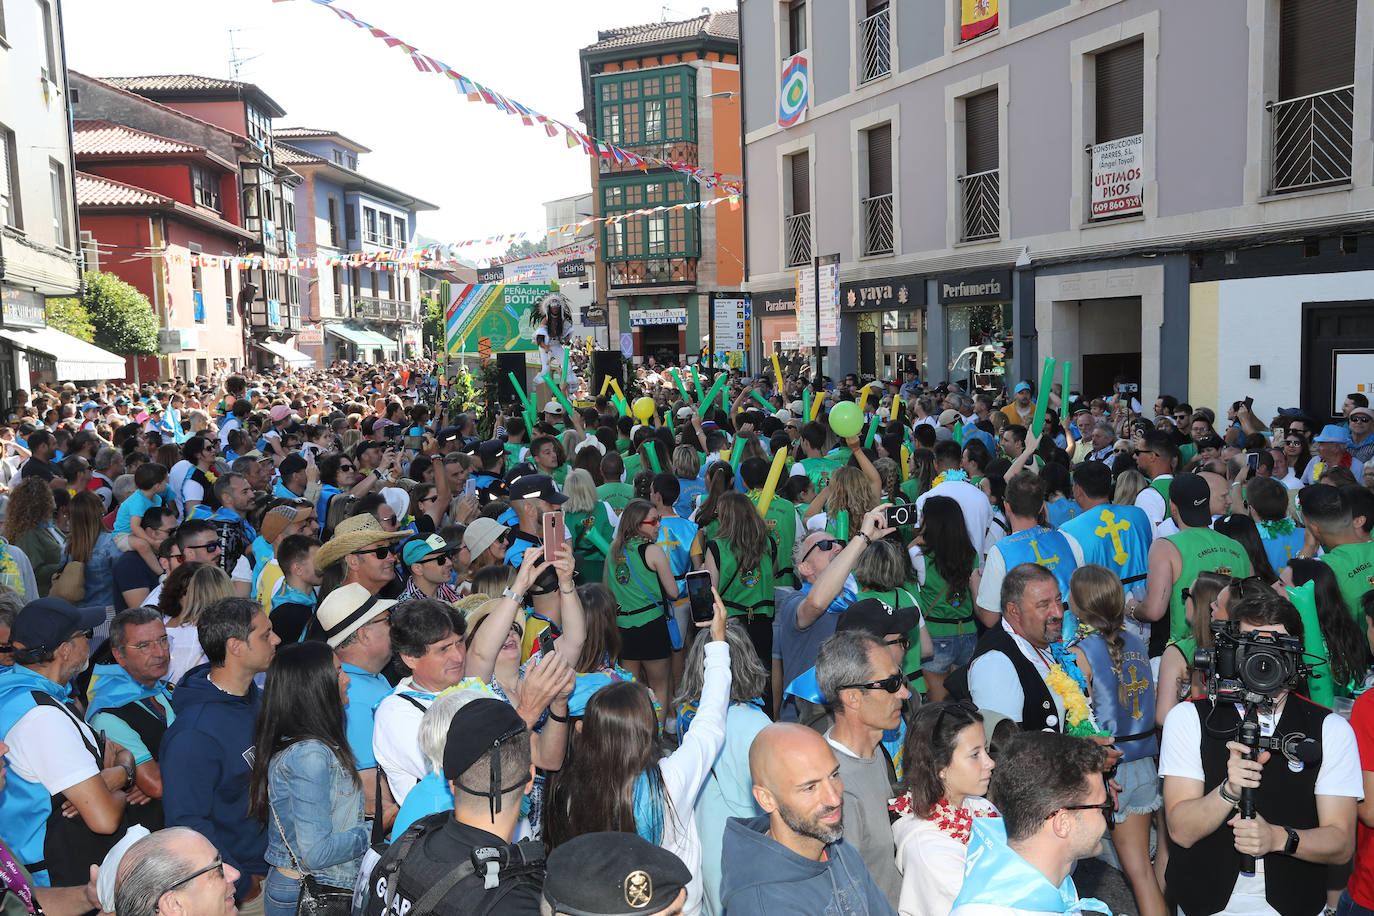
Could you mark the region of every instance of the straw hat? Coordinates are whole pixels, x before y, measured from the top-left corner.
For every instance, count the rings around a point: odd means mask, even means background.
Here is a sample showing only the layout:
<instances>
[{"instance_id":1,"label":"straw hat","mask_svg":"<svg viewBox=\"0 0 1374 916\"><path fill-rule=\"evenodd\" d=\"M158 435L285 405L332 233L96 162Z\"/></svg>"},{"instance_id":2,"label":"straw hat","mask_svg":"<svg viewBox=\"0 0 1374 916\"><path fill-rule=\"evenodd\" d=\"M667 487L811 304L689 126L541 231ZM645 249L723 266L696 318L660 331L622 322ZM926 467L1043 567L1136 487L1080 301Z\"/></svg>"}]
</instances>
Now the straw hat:
<instances>
[{"instance_id":1,"label":"straw hat","mask_svg":"<svg viewBox=\"0 0 1374 916\"><path fill-rule=\"evenodd\" d=\"M350 554L375 543L392 544L410 535L408 531L387 532L369 512L342 521L335 530L335 535L316 553L315 568L321 572Z\"/></svg>"}]
</instances>

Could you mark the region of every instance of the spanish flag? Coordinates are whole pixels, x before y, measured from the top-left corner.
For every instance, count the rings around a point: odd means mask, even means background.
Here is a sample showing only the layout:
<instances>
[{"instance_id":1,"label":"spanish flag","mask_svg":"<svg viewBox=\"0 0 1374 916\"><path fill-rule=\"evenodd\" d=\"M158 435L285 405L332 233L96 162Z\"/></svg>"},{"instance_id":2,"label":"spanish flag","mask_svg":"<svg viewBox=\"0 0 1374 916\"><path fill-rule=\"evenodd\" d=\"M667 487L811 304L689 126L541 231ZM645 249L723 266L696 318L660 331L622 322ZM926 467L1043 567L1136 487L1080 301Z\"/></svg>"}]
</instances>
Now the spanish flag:
<instances>
[{"instance_id":1,"label":"spanish flag","mask_svg":"<svg viewBox=\"0 0 1374 916\"><path fill-rule=\"evenodd\" d=\"M961 41L967 41L996 28L998 24L998 0L962 0Z\"/></svg>"}]
</instances>

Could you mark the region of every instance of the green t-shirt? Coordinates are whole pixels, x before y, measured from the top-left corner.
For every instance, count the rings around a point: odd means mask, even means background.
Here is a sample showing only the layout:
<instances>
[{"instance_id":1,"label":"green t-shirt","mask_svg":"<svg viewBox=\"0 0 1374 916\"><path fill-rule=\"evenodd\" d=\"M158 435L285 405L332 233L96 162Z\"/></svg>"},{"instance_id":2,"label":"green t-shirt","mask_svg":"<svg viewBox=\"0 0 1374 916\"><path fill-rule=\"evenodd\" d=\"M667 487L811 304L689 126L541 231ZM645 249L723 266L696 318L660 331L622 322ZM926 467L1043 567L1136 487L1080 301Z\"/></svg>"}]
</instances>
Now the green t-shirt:
<instances>
[{"instance_id":1,"label":"green t-shirt","mask_svg":"<svg viewBox=\"0 0 1374 916\"><path fill-rule=\"evenodd\" d=\"M596 488L597 499L607 502L617 514L622 513L628 503L633 497L633 488L631 484L616 481L603 484Z\"/></svg>"},{"instance_id":2,"label":"green t-shirt","mask_svg":"<svg viewBox=\"0 0 1374 916\"><path fill-rule=\"evenodd\" d=\"M910 502L914 504L919 498L923 491L921 485L921 481L917 478L912 478L905 481L901 484L901 490Z\"/></svg>"},{"instance_id":3,"label":"green t-shirt","mask_svg":"<svg viewBox=\"0 0 1374 916\"><path fill-rule=\"evenodd\" d=\"M1182 560L1181 572L1171 591L1169 613L1170 627L1169 634L1171 639L1181 639L1190 635L1191 630L1187 621L1182 591L1191 586L1200 572L1214 572L1242 578L1249 576L1252 570L1248 554L1238 542L1209 528L1188 528L1164 537L1177 548Z\"/></svg>"},{"instance_id":4,"label":"green t-shirt","mask_svg":"<svg viewBox=\"0 0 1374 916\"><path fill-rule=\"evenodd\" d=\"M1335 574L1339 588L1353 618L1362 630L1366 628L1360 599L1374 587L1374 542L1344 544L1322 554L1321 558Z\"/></svg>"},{"instance_id":5,"label":"green t-shirt","mask_svg":"<svg viewBox=\"0 0 1374 916\"><path fill-rule=\"evenodd\" d=\"M821 458L809 458L803 459L799 462L813 485L817 494L827 485L832 474L844 465L827 457Z\"/></svg>"}]
</instances>

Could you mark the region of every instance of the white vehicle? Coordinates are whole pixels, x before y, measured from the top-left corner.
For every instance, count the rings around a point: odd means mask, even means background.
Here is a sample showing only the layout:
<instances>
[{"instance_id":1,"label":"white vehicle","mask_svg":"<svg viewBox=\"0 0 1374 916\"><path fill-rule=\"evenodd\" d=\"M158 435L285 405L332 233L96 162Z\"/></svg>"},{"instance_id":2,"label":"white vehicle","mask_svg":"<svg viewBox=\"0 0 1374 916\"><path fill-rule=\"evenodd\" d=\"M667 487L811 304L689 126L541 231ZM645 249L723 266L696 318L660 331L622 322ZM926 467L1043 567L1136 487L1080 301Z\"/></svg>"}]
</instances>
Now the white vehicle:
<instances>
[{"instance_id":1,"label":"white vehicle","mask_svg":"<svg viewBox=\"0 0 1374 916\"><path fill-rule=\"evenodd\" d=\"M1005 367L1003 360L1005 349L1000 345L986 344L964 348L951 364L949 375L949 381L968 381L969 390L995 392L1000 390L1004 385Z\"/></svg>"}]
</instances>

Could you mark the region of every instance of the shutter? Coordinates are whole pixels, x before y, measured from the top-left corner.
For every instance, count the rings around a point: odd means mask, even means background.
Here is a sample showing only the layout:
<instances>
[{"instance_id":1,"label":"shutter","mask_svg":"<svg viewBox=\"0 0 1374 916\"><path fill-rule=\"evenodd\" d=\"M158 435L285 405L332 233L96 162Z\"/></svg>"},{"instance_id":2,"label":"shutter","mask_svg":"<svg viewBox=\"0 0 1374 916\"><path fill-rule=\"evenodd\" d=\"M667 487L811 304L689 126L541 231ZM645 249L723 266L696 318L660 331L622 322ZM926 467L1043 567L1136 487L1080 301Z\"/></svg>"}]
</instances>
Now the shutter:
<instances>
[{"instance_id":1,"label":"shutter","mask_svg":"<svg viewBox=\"0 0 1374 916\"><path fill-rule=\"evenodd\" d=\"M965 99L966 142L965 174L975 174L999 168L998 117L998 91L994 89Z\"/></svg>"},{"instance_id":2,"label":"shutter","mask_svg":"<svg viewBox=\"0 0 1374 916\"><path fill-rule=\"evenodd\" d=\"M792 216L811 212L810 176L809 167L809 151L804 151L791 156Z\"/></svg>"},{"instance_id":3,"label":"shutter","mask_svg":"<svg viewBox=\"0 0 1374 916\"><path fill-rule=\"evenodd\" d=\"M1283 0L1280 12L1279 99L1289 99L1348 85L1354 82L1354 56L1356 21L1356 0Z\"/></svg>"},{"instance_id":4,"label":"shutter","mask_svg":"<svg viewBox=\"0 0 1374 916\"><path fill-rule=\"evenodd\" d=\"M868 130L868 197L892 194L891 143L891 124L885 124Z\"/></svg>"},{"instance_id":5,"label":"shutter","mask_svg":"<svg viewBox=\"0 0 1374 916\"><path fill-rule=\"evenodd\" d=\"M1096 142L1100 143L1143 133L1143 41L1137 41L1096 54Z\"/></svg>"},{"instance_id":6,"label":"shutter","mask_svg":"<svg viewBox=\"0 0 1374 916\"><path fill-rule=\"evenodd\" d=\"M889 6L889 0L866 0L866 12L869 17L888 8Z\"/></svg>"}]
</instances>

